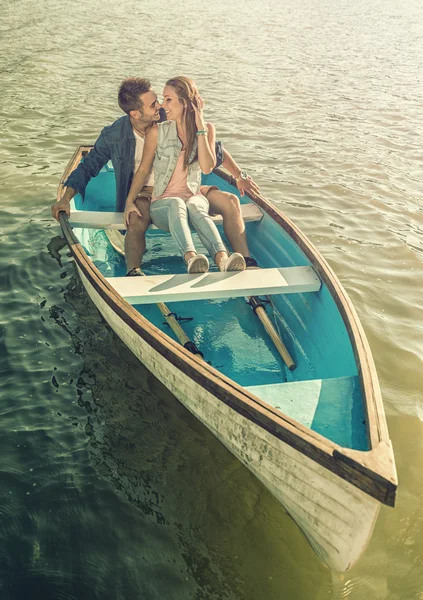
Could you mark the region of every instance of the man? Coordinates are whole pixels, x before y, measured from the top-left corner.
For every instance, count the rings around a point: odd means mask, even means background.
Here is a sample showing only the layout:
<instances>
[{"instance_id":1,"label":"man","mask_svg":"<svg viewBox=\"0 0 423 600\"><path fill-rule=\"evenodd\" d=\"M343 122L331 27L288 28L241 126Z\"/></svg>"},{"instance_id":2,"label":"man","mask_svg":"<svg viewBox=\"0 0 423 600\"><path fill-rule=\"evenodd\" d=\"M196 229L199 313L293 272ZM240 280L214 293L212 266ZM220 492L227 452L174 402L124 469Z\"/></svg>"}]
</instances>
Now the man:
<instances>
[{"instance_id":1,"label":"man","mask_svg":"<svg viewBox=\"0 0 423 600\"><path fill-rule=\"evenodd\" d=\"M61 200L52 206L52 214L57 220L59 212L63 210L69 216L70 212L69 203L78 191L84 198L86 186L91 178L97 176L103 166L110 160L114 166L116 181L116 211L123 212L133 176L141 161L144 145L144 138L152 124L165 119L165 115L148 80L143 78L127 78L120 86L118 96L119 107L127 114L103 129L93 148L64 183L66 190ZM256 265L255 260L250 257L245 232L245 226L242 218L239 200L234 194L223 192L214 186L204 186L202 192L208 198L211 214L222 214L224 231L234 251L240 253L245 257L247 267ZM128 275L138 275L145 248L145 234L150 224L149 208L153 182L151 176L137 198L136 205L142 217L134 212L130 214L129 224L125 238L125 256ZM238 189L243 196L245 191L256 195L259 189L252 179L236 163L228 152L218 142L217 147L217 166L224 166L235 178Z\"/></svg>"}]
</instances>

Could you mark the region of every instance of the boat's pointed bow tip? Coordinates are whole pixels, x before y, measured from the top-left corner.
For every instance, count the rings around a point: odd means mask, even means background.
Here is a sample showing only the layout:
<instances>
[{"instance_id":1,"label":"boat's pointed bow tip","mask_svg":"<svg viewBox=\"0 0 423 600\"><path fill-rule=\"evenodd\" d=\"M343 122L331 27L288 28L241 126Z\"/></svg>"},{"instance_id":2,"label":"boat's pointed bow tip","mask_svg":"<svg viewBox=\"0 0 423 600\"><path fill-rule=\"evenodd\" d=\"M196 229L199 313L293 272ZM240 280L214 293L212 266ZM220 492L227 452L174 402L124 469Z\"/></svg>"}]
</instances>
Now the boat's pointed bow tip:
<instances>
[{"instance_id":1,"label":"boat's pointed bow tip","mask_svg":"<svg viewBox=\"0 0 423 600\"><path fill-rule=\"evenodd\" d=\"M375 448L367 451L359 451L346 448L334 449L333 456L338 462L339 466L349 474L347 478L349 481L353 470L361 482L360 488L380 502L389 506L394 507L398 482L397 474L392 444L390 440L381 440Z\"/></svg>"}]
</instances>

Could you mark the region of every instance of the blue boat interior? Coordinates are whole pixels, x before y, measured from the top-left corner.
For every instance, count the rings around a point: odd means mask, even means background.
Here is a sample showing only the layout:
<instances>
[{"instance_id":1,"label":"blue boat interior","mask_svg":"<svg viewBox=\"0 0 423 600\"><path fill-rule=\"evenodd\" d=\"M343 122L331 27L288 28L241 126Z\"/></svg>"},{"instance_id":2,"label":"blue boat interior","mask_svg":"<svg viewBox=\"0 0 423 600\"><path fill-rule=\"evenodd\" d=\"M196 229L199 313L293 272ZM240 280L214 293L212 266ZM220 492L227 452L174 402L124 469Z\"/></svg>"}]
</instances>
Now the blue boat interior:
<instances>
[{"instance_id":1,"label":"blue boat interior","mask_svg":"<svg viewBox=\"0 0 423 600\"><path fill-rule=\"evenodd\" d=\"M287 369L260 321L243 298L191 301L166 303L170 309L181 318L191 319L181 323L186 333L203 353L206 361L223 374L253 393L266 403L343 447L361 450L369 450L365 408L354 355L347 331L336 304L326 286L316 292L271 296L271 303L266 305L266 310L297 365L293 372ZM251 254L263 268L310 265L310 262L295 242L266 212L262 220L245 224ZM143 271L150 275L186 273L184 263L169 233L150 228L147 234L147 250L143 263ZM74 229L75 233L91 260L105 277L123 277L125 273L124 259L111 245L105 232L97 229ZM79 194L74 199L75 209L91 211L115 211L115 184L113 167L109 164L88 184L84 201ZM135 309L158 328L174 339L174 335L156 305L135 305ZM216 174L203 176L203 183L239 195L236 189ZM196 233L192 233L198 251L206 253ZM230 247L222 228L218 227L224 241ZM240 198L241 203L248 202L249 198ZM212 271L217 269L210 259Z\"/></svg>"}]
</instances>

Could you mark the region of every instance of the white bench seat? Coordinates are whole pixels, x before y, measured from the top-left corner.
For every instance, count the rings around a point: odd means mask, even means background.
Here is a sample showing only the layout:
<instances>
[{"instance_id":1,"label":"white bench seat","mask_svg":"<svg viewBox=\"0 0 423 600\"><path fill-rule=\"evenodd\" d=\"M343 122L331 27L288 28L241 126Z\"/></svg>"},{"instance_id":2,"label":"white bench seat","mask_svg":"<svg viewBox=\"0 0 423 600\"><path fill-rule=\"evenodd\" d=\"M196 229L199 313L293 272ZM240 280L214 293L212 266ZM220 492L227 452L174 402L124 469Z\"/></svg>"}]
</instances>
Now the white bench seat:
<instances>
[{"instance_id":1,"label":"white bench seat","mask_svg":"<svg viewBox=\"0 0 423 600\"><path fill-rule=\"evenodd\" d=\"M307 266L293 267L248 270L241 272L217 272L201 274L160 275L156 276L130 277L112 277L106 279L116 291L131 304L148 304L162 302L198 300L294 293L317 292L321 286L321 282L312 267Z\"/></svg>"},{"instance_id":2,"label":"white bench seat","mask_svg":"<svg viewBox=\"0 0 423 600\"><path fill-rule=\"evenodd\" d=\"M123 221L123 212L102 212L78 210L72 209L69 220L72 227L85 228L108 229L125 230L126 226ZM260 221L263 217L263 214L256 204L251 203L241 205L241 210L244 222ZM217 215L211 218L217 224L222 224L223 221L221 215Z\"/></svg>"}]
</instances>

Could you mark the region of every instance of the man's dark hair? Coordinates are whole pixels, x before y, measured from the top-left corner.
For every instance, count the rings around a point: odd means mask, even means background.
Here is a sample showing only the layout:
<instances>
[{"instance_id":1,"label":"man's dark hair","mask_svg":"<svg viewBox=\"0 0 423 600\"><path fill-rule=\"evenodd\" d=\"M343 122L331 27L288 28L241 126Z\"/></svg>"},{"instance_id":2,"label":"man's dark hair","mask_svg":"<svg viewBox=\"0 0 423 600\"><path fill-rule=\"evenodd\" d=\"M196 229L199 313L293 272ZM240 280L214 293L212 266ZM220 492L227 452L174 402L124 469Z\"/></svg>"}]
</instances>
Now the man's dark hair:
<instances>
[{"instance_id":1,"label":"man's dark hair","mask_svg":"<svg viewBox=\"0 0 423 600\"><path fill-rule=\"evenodd\" d=\"M135 77L124 79L119 89L118 96L118 103L121 109L127 114L132 110L142 110L143 104L139 97L151 89L151 84L148 79Z\"/></svg>"}]
</instances>

